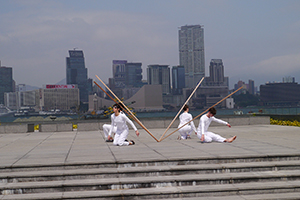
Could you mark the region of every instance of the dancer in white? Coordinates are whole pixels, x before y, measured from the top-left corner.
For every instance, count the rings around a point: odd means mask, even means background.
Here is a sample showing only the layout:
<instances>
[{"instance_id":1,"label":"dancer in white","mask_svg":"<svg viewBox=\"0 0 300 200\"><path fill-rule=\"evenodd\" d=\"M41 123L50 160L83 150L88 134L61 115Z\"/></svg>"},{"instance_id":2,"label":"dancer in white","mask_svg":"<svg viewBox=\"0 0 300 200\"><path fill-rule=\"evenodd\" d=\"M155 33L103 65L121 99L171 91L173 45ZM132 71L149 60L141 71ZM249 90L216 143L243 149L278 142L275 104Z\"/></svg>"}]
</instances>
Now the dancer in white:
<instances>
[{"instance_id":1,"label":"dancer in white","mask_svg":"<svg viewBox=\"0 0 300 200\"><path fill-rule=\"evenodd\" d=\"M214 107L210 108L207 114L201 116L199 124L197 131L198 134L197 135L201 142L210 142L214 141L219 142L226 142L230 143L234 141L236 139L236 135L231 138L225 139L227 138L222 137L219 135L208 131L208 128L211 122L213 121L229 126L227 127L231 127L232 126L228 123L222 120L215 118L214 115L216 114L216 110Z\"/></svg>"},{"instance_id":2,"label":"dancer in white","mask_svg":"<svg viewBox=\"0 0 300 200\"><path fill-rule=\"evenodd\" d=\"M187 105L186 104L183 108L184 112L179 116L180 122L178 128L179 128L190 121L191 121L190 123L186 125L180 129L178 130L181 135L182 136L177 139L182 139L184 140L188 138L190 138L190 134L192 133L193 129L196 135L197 133L194 123L191 120L193 119L191 114L187 112L189 112L189 106Z\"/></svg>"},{"instance_id":3,"label":"dancer in white","mask_svg":"<svg viewBox=\"0 0 300 200\"><path fill-rule=\"evenodd\" d=\"M103 126L103 130L105 138L106 138L106 142L113 142L113 138L112 135L109 135L109 132L111 128L111 124L104 124ZM114 124L112 131L113 136L114 135L117 129L116 125ZM124 114L121 110L120 114Z\"/></svg>"},{"instance_id":4,"label":"dancer in white","mask_svg":"<svg viewBox=\"0 0 300 200\"><path fill-rule=\"evenodd\" d=\"M109 133L109 135L111 135L113 127L116 126L116 130L115 137L113 143L115 145L122 146L126 146L135 144L136 143L132 140L129 142L125 141L128 135L129 131L129 129L126 123L126 122L130 124L134 130L137 136L139 136L139 133L133 122L124 114L120 114L120 113L122 109L120 105L119 104L115 104L113 107L114 114L111 115L111 127Z\"/></svg>"}]
</instances>

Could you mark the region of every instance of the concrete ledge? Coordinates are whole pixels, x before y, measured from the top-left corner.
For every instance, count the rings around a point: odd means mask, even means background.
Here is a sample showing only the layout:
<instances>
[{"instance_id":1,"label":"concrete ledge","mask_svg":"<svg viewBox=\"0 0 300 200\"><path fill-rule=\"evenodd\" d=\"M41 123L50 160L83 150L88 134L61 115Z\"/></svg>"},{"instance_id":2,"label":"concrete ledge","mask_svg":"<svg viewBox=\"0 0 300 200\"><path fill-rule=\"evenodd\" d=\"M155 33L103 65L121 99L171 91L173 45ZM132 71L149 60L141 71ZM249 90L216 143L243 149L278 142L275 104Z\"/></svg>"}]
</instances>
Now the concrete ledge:
<instances>
[{"instance_id":1,"label":"concrete ledge","mask_svg":"<svg viewBox=\"0 0 300 200\"><path fill-rule=\"evenodd\" d=\"M62 124L57 124L57 130L58 132L73 131L73 127L71 123L60 123Z\"/></svg>"},{"instance_id":2,"label":"concrete ledge","mask_svg":"<svg viewBox=\"0 0 300 200\"><path fill-rule=\"evenodd\" d=\"M80 131L93 131L97 130L102 129L102 125L100 129L99 124L100 123L94 122L96 123L78 123L77 126L77 130Z\"/></svg>"},{"instance_id":3,"label":"concrete ledge","mask_svg":"<svg viewBox=\"0 0 300 200\"><path fill-rule=\"evenodd\" d=\"M39 131L42 132L57 132L57 128L56 124L41 124L39 127Z\"/></svg>"},{"instance_id":4,"label":"concrete ledge","mask_svg":"<svg viewBox=\"0 0 300 200\"><path fill-rule=\"evenodd\" d=\"M256 124L270 124L270 116L264 116L256 117L254 116L249 118L250 122L250 125L254 124L258 125Z\"/></svg>"},{"instance_id":5,"label":"concrete ledge","mask_svg":"<svg viewBox=\"0 0 300 200\"><path fill-rule=\"evenodd\" d=\"M28 131L28 125L26 124L22 124L18 125L8 125L4 126L4 133L27 133Z\"/></svg>"},{"instance_id":6,"label":"concrete ledge","mask_svg":"<svg viewBox=\"0 0 300 200\"><path fill-rule=\"evenodd\" d=\"M218 117L218 118L228 122L233 126L250 125L256 125L261 124L270 125L270 117L268 116L223 116ZM59 132L72 131L73 129L72 123L66 122L67 123L49 124L40 124L39 129L40 132ZM144 126L148 129L159 128L167 128L173 119L162 118L160 119L144 119L140 120ZM0 133L27 133L29 129L28 130L30 124L17 124L15 125L0 125ZM77 124L78 126L77 131L91 131L102 130L103 124L110 124L110 121L104 121L102 122L82 122ZM179 123L179 119L176 119L170 128L177 128ZM211 126L222 126L222 124L212 122ZM196 128L199 123L199 118L194 121ZM134 121L134 123L138 129L142 127ZM131 126L128 126L131 130Z\"/></svg>"}]
</instances>

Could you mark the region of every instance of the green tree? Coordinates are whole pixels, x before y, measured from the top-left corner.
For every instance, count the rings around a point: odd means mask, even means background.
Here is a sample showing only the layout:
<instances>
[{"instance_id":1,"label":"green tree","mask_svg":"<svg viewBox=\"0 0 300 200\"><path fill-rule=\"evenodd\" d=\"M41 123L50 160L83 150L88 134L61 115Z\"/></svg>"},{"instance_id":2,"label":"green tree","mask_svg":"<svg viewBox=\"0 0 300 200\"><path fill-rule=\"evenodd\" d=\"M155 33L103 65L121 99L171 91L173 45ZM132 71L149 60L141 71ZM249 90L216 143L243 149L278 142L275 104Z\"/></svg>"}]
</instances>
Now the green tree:
<instances>
[{"instance_id":1,"label":"green tree","mask_svg":"<svg viewBox=\"0 0 300 200\"><path fill-rule=\"evenodd\" d=\"M247 91L238 95L234 95L233 97L235 102L235 105L240 107L255 106L259 104L259 97L256 95L249 94L249 92Z\"/></svg>"}]
</instances>

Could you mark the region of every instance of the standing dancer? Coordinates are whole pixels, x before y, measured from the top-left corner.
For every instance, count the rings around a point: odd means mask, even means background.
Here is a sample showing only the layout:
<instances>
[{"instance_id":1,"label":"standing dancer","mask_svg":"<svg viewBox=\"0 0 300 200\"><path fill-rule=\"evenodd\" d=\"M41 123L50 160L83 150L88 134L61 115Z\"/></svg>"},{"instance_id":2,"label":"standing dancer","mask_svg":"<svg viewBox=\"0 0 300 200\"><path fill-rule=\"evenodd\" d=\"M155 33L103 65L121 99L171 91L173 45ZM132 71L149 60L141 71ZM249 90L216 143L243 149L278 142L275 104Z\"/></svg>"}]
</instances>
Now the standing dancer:
<instances>
[{"instance_id":1,"label":"standing dancer","mask_svg":"<svg viewBox=\"0 0 300 200\"><path fill-rule=\"evenodd\" d=\"M115 137L113 143L114 145L123 146L133 145L136 143L132 140L129 142L126 141L129 131L128 127L126 123L127 122L130 124L135 131L136 135L139 136L139 133L133 122L124 114L122 114L120 113L122 109L120 105L119 104L115 104L113 107L113 112L115 113L111 115L111 127L109 133L109 135L111 135L113 127L116 126L116 130Z\"/></svg>"},{"instance_id":2,"label":"standing dancer","mask_svg":"<svg viewBox=\"0 0 300 200\"><path fill-rule=\"evenodd\" d=\"M201 116L197 132L199 133L197 135L201 142L210 142L214 141L219 142L226 142L230 143L234 141L236 139L236 135L231 138L226 139L217 134L207 131L210 124L213 121L223 124L228 125L226 126L230 127L232 126L228 123L222 120L215 118L214 116L216 113L216 109L213 107L211 107L208 112L207 114L202 115L202 118Z\"/></svg>"},{"instance_id":3,"label":"standing dancer","mask_svg":"<svg viewBox=\"0 0 300 200\"><path fill-rule=\"evenodd\" d=\"M191 137L190 136L190 135L194 129L196 135L197 133L197 132L193 121L190 120L192 120L193 119L191 114L187 112L189 112L189 107L188 105L184 105L183 110L185 111L179 116L180 122L178 128L191 121L188 125L187 125L182 128L178 130L181 135L182 136L177 139L182 139L184 140Z\"/></svg>"}]
</instances>

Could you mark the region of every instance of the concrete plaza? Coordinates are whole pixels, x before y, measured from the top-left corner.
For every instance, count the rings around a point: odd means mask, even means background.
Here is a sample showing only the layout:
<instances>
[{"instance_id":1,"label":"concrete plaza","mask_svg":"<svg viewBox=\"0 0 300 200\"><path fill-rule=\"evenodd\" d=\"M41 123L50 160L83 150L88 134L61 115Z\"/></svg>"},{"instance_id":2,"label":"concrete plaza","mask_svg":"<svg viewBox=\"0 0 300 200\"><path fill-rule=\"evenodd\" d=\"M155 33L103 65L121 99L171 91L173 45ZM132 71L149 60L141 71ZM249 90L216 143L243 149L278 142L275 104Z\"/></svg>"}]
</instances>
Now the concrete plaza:
<instances>
[{"instance_id":1,"label":"concrete plaza","mask_svg":"<svg viewBox=\"0 0 300 200\"><path fill-rule=\"evenodd\" d=\"M135 136L133 129L130 131L128 139L137 142L132 146L113 146L113 144L105 142L102 130L94 131L45 132L18 133L8 134L0 134L0 168L21 166L62 165L84 163L111 163L148 161L159 160L164 161L180 159L217 158L221 158L263 156L286 155L297 155L300 151L300 127L269 125L246 125L244 126L233 126L229 128L225 126L220 126L210 127L209 130L219 134L224 137L231 137L237 134L237 140L230 144L224 143L201 143L194 133L191 139L185 140L176 140L180 133L176 132L164 140L160 142L155 141L147 132L140 128L140 137ZM165 130L164 128L155 129L151 128L150 131L158 140ZM173 132L176 128L171 128L166 134Z\"/></svg>"}]
</instances>

